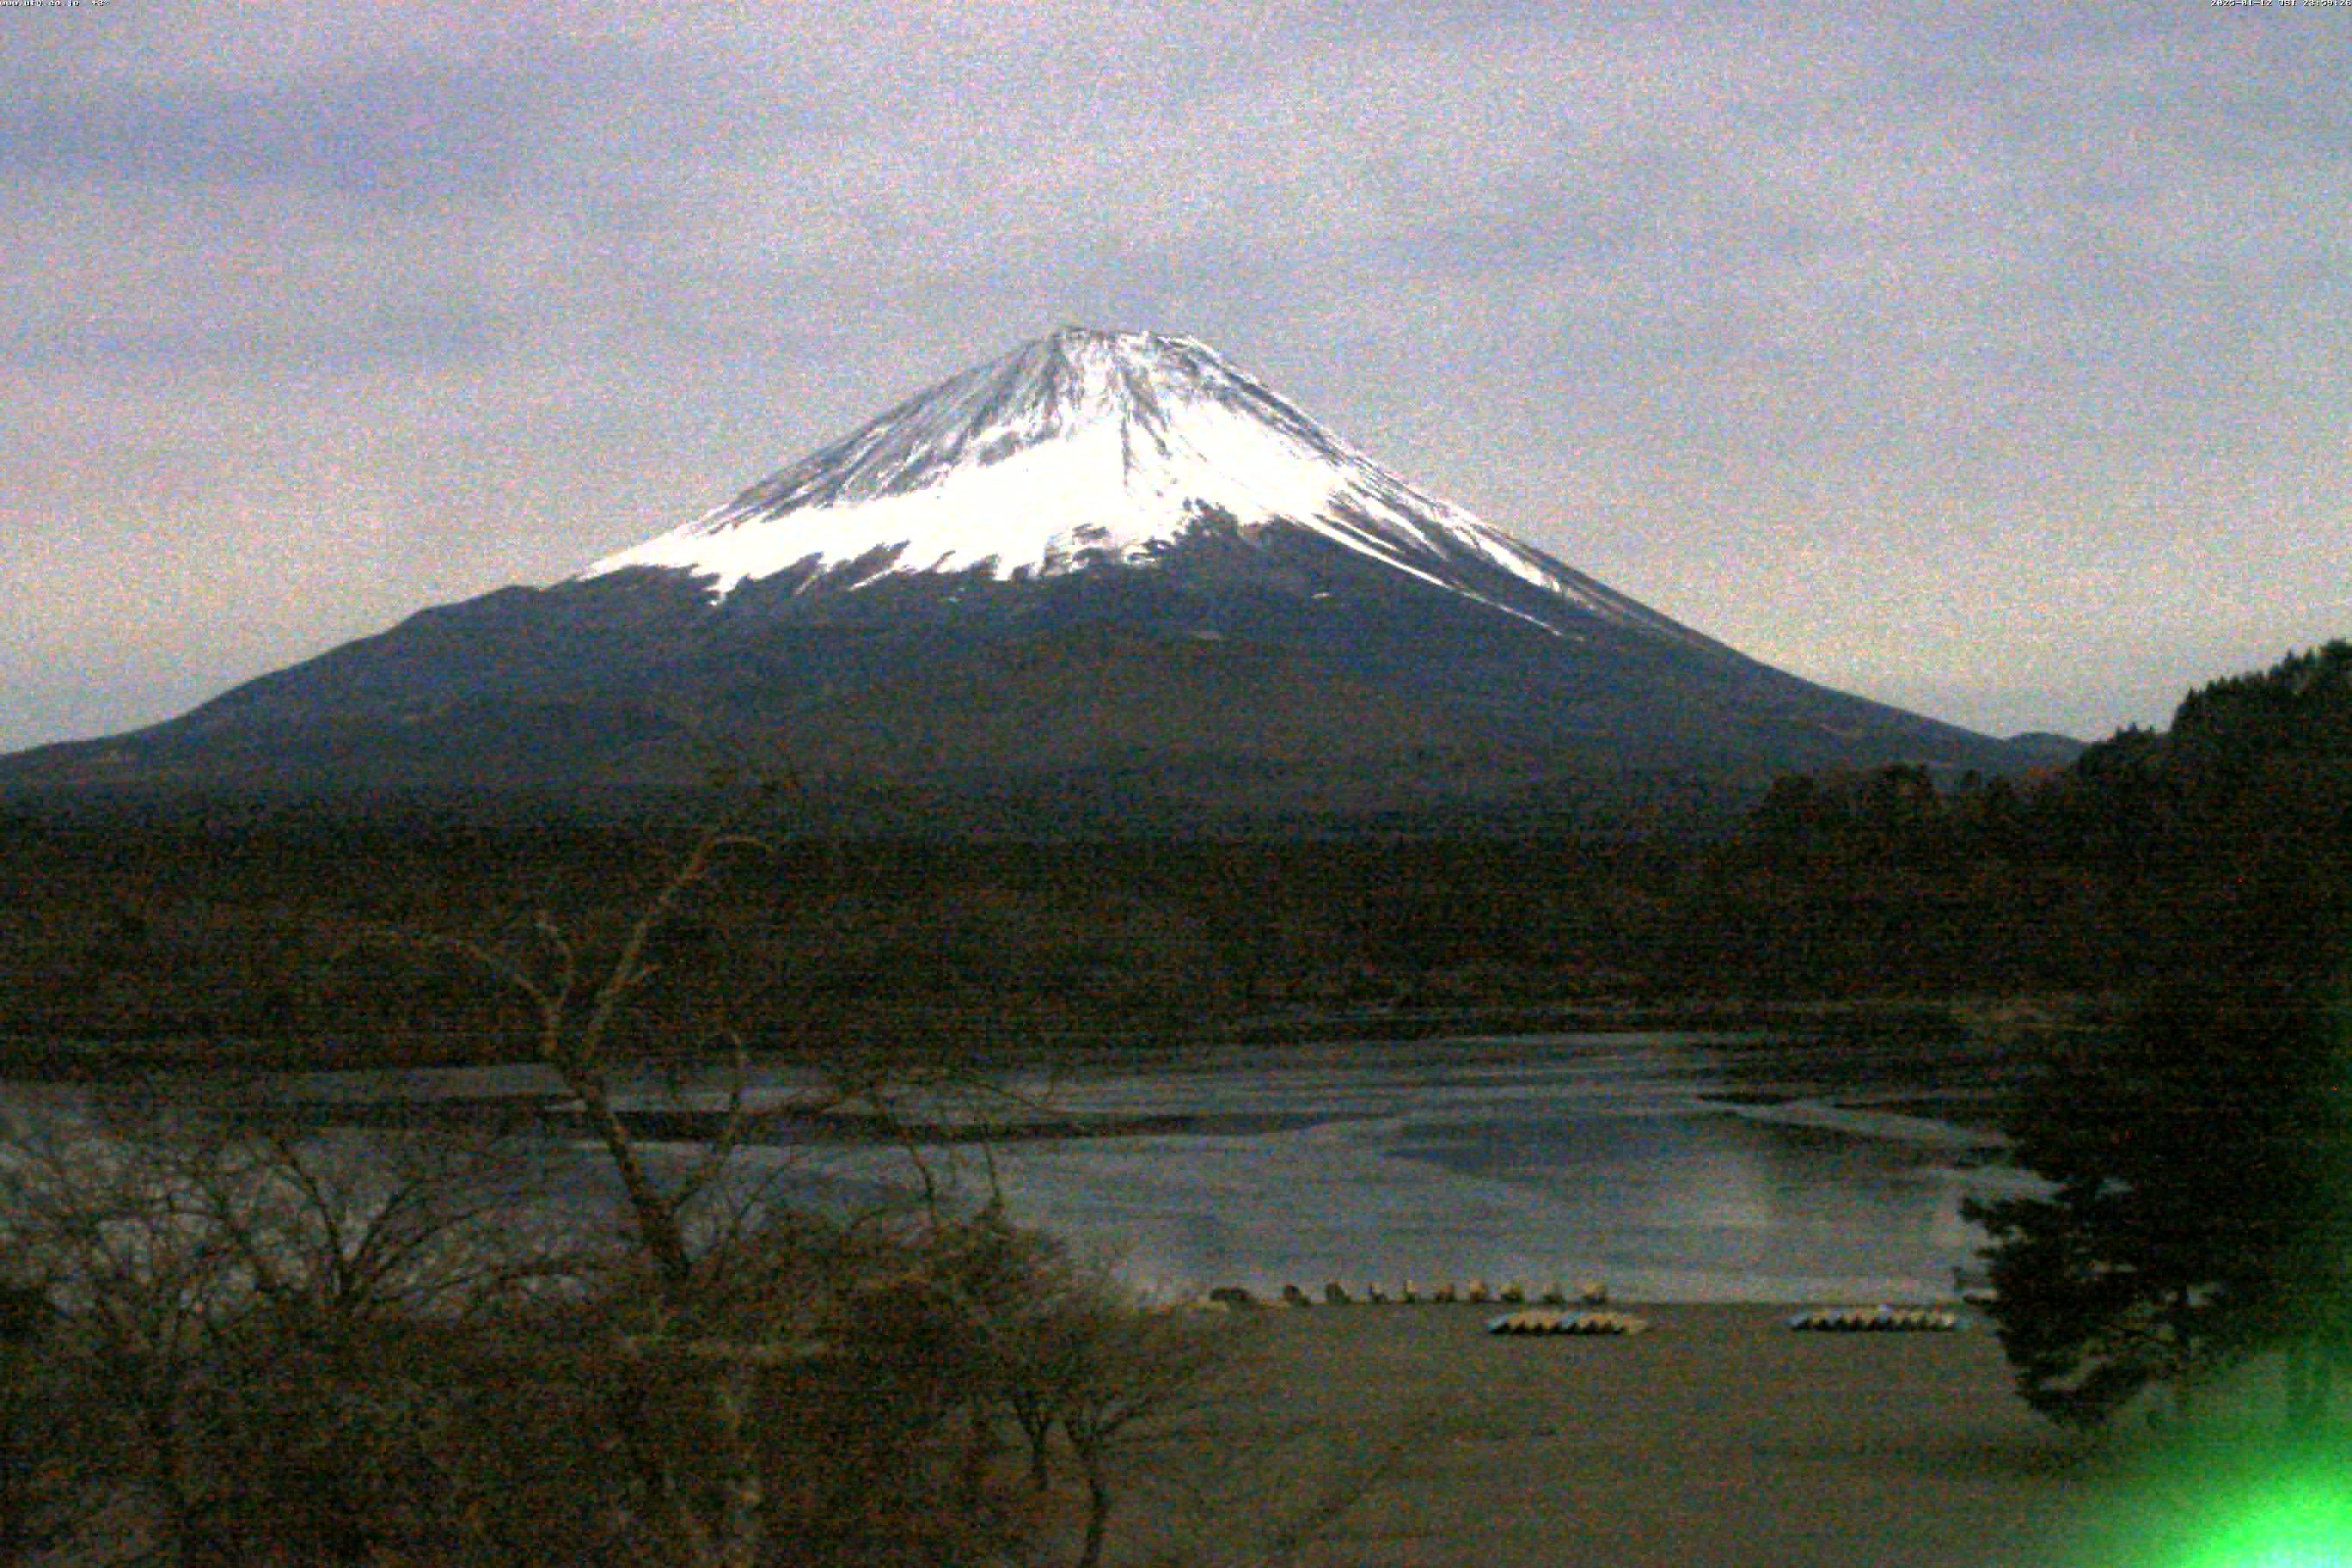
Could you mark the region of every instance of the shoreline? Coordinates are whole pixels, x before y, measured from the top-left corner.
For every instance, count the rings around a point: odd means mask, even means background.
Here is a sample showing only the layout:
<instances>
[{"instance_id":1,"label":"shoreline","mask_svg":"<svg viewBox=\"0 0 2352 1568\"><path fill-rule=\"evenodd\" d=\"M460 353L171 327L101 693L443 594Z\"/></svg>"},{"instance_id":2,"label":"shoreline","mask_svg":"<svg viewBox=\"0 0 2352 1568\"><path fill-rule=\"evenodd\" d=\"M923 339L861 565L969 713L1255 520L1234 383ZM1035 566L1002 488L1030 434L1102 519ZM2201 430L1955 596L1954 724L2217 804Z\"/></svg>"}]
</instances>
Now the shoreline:
<instances>
[{"instance_id":1,"label":"shoreline","mask_svg":"<svg viewBox=\"0 0 2352 1568\"><path fill-rule=\"evenodd\" d=\"M1530 1034L1600 1036L1682 1030L1780 1038L1834 1031L1886 1063L1886 1048L1927 1058L2000 1056L1986 1035L2063 1027L2106 1006L2110 999L2092 993L1987 993L1839 997L1631 994L1551 1002L1430 1006L1380 1005L1270 1012L1216 1020L1203 1033L1175 1040L1116 1026L1076 1031L1046 1051L1002 1053L975 1064L989 1071L1019 1071L1045 1063L1096 1068L1129 1066L1226 1048L1301 1049ZM475 1061L426 1058L352 1063L260 1038L165 1033L104 1039L0 1032L0 1078L17 1081L97 1083L185 1073L287 1075L493 1070L531 1067L530 1059ZM785 1051L751 1049L753 1066L777 1066L794 1059ZM644 1059L647 1071L666 1065L659 1058Z\"/></svg>"}]
</instances>

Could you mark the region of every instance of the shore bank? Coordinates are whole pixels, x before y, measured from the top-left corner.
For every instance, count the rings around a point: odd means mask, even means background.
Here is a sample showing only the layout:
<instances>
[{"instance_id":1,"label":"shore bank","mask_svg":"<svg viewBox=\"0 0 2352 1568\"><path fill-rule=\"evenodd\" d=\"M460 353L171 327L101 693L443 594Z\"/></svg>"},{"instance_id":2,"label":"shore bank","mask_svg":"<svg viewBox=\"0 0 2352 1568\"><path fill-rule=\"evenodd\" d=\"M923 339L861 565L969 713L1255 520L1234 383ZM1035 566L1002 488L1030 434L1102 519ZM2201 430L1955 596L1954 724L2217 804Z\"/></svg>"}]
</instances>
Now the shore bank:
<instances>
[{"instance_id":1,"label":"shore bank","mask_svg":"<svg viewBox=\"0 0 2352 1568\"><path fill-rule=\"evenodd\" d=\"M1504 1568L1605 1561L1615 1568L1780 1568L1848 1562L1897 1568L2063 1568L2069 1524L2104 1460L2032 1415L2012 1392L1997 1342L1979 1321L1958 1332L1791 1333L1785 1309L1739 1305L1633 1306L1654 1328L1633 1337L1503 1338L1484 1331L1496 1306L1322 1306L1233 1314L1237 1357L1209 1401L1146 1467L1161 1479L1122 1510L1112 1563L1284 1563L1305 1568L1427 1568L1468 1563Z\"/></svg>"}]
</instances>

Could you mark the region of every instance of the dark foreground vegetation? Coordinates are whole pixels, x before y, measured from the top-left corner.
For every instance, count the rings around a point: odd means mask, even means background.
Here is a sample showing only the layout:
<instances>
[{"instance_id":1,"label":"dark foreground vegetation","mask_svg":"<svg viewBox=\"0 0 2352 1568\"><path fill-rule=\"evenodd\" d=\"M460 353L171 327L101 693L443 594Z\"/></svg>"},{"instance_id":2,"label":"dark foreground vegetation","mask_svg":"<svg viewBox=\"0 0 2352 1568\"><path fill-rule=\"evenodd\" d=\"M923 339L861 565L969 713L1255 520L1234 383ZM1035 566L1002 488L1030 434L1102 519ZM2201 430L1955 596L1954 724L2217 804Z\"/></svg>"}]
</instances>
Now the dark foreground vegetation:
<instances>
[{"instance_id":1,"label":"dark foreground vegetation","mask_svg":"<svg viewBox=\"0 0 2352 1568\"><path fill-rule=\"evenodd\" d=\"M830 1222L768 1207L741 1182L715 1184L681 1209L674 1249L653 1210L621 1204L618 1218L565 1204L522 1148L443 1132L354 1140L323 1135L263 1104L124 1104L93 1120L61 1120L12 1143L1 1185L9 1278L0 1423L0 1560L259 1564L940 1564L1006 1561L1050 1527L1080 1538L1079 1562L1096 1561L1107 1537L1120 1447L1181 1402L1220 1352L1199 1321L1147 1312L993 1209L959 1219L921 1212Z\"/></svg>"},{"instance_id":2,"label":"dark foreground vegetation","mask_svg":"<svg viewBox=\"0 0 2352 1568\"><path fill-rule=\"evenodd\" d=\"M660 969L657 937L719 863L759 842L720 827L704 832L596 954L551 913L499 946L400 928L364 932L363 945L458 958L520 1010L531 1057L560 1079L603 1170L588 1176L544 1142L484 1129L332 1132L254 1079L216 1074L15 1101L0 1161L0 1547L13 1558L55 1549L68 1561L239 1564L943 1564L1010 1561L1056 1521L1055 1442L1083 1479L1076 1563L1094 1568L1107 1542L1120 1447L1192 1394L1221 1350L1201 1322L1147 1311L989 1203L975 1214L926 1201L824 1218L772 1199L779 1168L742 1159L769 1115L847 1105L879 1111L909 1089L945 1108L980 1086L950 1063L900 1056L838 1062L797 1105L752 1108L739 1078L714 1125L685 1151L651 1146L624 1122L612 1089L635 1006Z\"/></svg>"},{"instance_id":3,"label":"dark foreground vegetation","mask_svg":"<svg viewBox=\"0 0 2352 1568\"><path fill-rule=\"evenodd\" d=\"M1940 779L1912 768L1781 781L1733 833L1676 844L1537 835L1514 839L1056 844L833 841L803 832L787 796L726 799L724 824L184 807L141 816L21 811L0 824L0 1028L16 1075L113 1079L139 1069L536 1060L562 1077L617 1194L600 1220L552 1202L496 1136L405 1132L361 1147L283 1119L267 1098L192 1106L185 1078L146 1103L18 1127L5 1166L7 1405L0 1411L0 1534L145 1542L179 1563L951 1563L998 1560L1057 1528L1088 1563L1104 1549L1121 1439L1181 1405L1215 1353L1192 1324L1140 1311L1003 1215L916 1210L845 1225L770 1205L733 1160L755 1126L730 1110L696 1159L664 1164L611 1105L605 1085L646 1059L782 1056L819 1068L833 1110L979 1084L1005 1056L1318 1026L1339 1016L1627 1018L1645 1010L2091 996L2112 1026L2065 1036L2015 1109L2021 1153L2057 1191L1988 1208L2003 1343L2037 1408L2095 1426L2153 1384L2187 1389L2260 1353L2289 1352L2295 1421L2320 1422L2331 1368L2352 1351L2352 1144L2343 982L2352 859L2352 646L2336 645L2190 696L2168 733L2125 732L2038 780Z\"/></svg>"}]
</instances>

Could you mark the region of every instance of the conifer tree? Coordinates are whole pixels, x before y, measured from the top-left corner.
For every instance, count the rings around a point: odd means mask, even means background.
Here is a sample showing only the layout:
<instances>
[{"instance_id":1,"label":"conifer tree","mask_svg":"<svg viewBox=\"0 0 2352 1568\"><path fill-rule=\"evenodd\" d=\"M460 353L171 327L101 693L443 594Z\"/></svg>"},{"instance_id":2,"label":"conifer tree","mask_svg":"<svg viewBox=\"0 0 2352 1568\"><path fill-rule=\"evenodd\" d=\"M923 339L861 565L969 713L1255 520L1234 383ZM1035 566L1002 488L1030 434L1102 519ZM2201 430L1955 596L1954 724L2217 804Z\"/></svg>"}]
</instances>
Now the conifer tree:
<instances>
[{"instance_id":1,"label":"conifer tree","mask_svg":"<svg viewBox=\"0 0 2352 1568\"><path fill-rule=\"evenodd\" d=\"M1988 1253L1996 1297L1991 1309L2023 1394L2041 1412L2067 1424L2096 1426L2147 1386L2168 1385L2185 1405L2200 1383L2251 1356L2276 1350L2290 1359L2290 1421L2308 1425L2325 1403L2325 1368L2352 1346L2352 1088L2347 1077L2347 1017L2330 965L2315 952L2273 949L2272 922L2242 921L2262 941L2206 940L2177 953L2170 976L2147 994L2115 1035L2070 1044L2050 1063L2012 1121L2018 1160L2053 1184L2051 1195L1969 1205L1995 1242Z\"/></svg>"}]
</instances>

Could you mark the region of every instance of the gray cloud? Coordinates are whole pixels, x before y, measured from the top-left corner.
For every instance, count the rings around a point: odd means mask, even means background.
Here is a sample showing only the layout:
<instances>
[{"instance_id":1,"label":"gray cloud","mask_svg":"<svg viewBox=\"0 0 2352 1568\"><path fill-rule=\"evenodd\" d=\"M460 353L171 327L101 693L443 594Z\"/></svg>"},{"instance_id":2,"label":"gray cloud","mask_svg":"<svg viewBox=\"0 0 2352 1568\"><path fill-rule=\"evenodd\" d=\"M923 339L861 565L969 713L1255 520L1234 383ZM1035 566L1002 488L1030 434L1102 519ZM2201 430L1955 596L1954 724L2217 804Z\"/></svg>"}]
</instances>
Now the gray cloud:
<instances>
[{"instance_id":1,"label":"gray cloud","mask_svg":"<svg viewBox=\"0 0 2352 1568\"><path fill-rule=\"evenodd\" d=\"M481 192L506 189L528 164L528 104L505 97L499 78L481 71L411 68L383 70L348 80L241 85L184 84L139 96L58 95L20 98L0 108L0 174L58 181L103 178L189 184L219 182L304 189L323 197L405 205L436 202L461 184Z\"/></svg>"},{"instance_id":2,"label":"gray cloud","mask_svg":"<svg viewBox=\"0 0 2352 1568\"><path fill-rule=\"evenodd\" d=\"M1 747L122 726L451 597L553 576L669 524L930 381L1065 321L1103 321L1201 335L1409 474L1664 610L1812 678L1994 730L2160 721L2183 686L2352 628L2342 557L2352 426L2352 28L2336 11L1956 5L1897 15L1802 3L1703 6L997 4L869 2L766 9L384 6L349 16L209 4L7 13L0 45L0 362L20 391L0 435Z\"/></svg>"}]
</instances>

